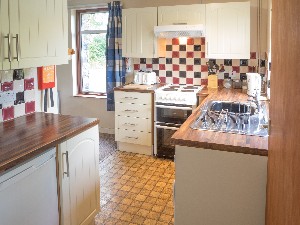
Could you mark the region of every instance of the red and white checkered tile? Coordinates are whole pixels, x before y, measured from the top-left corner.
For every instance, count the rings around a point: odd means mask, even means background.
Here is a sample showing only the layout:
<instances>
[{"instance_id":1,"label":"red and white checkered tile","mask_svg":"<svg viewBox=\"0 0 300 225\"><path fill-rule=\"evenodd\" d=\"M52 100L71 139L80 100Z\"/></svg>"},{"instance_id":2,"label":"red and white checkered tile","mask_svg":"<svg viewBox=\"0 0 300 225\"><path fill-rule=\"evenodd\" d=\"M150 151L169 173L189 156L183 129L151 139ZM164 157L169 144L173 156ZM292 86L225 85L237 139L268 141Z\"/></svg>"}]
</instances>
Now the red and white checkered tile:
<instances>
[{"instance_id":1,"label":"red and white checkered tile","mask_svg":"<svg viewBox=\"0 0 300 225\"><path fill-rule=\"evenodd\" d=\"M0 122L6 121L27 114L35 112L35 87L34 80L37 75L36 68L31 68L27 69L17 70L0 71L0 100L1 98L0 105Z\"/></svg>"},{"instance_id":2,"label":"red and white checkered tile","mask_svg":"<svg viewBox=\"0 0 300 225\"><path fill-rule=\"evenodd\" d=\"M185 44L181 44L179 39L176 38L172 39L166 39L166 58L136 58L132 60L134 72L141 70L146 71L148 70L156 72L162 82L178 84L192 84L196 85L203 84L207 84L208 74L208 69L206 63L209 59L205 59L205 38L191 38L187 39ZM258 61L256 57L256 52L250 52L250 59L217 59L216 62L220 67L223 66L225 71L220 73L218 78L222 81L224 77L229 75L229 77L233 70L238 75L250 72L255 72L258 65Z\"/></svg>"}]
</instances>

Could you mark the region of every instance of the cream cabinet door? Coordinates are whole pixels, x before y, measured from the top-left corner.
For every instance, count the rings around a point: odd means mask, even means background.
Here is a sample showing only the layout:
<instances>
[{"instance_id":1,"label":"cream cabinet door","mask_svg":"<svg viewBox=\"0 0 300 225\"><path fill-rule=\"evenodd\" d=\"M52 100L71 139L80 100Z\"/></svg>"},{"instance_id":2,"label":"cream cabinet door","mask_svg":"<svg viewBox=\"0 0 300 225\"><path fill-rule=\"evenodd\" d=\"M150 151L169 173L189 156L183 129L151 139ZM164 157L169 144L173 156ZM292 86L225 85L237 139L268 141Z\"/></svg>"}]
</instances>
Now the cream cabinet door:
<instances>
[{"instance_id":1,"label":"cream cabinet door","mask_svg":"<svg viewBox=\"0 0 300 225\"><path fill-rule=\"evenodd\" d=\"M55 65L68 63L67 47L68 49L67 38L68 25L67 22L67 0L42 0L38 1L34 0L25 0L21 1L17 0L4 0L0 2L1 6L1 20L0 24L1 38L1 57L2 69L12 69L34 67L48 65Z\"/></svg>"},{"instance_id":2,"label":"cream cabinet door","mask_svg":"<svg viewBox=\"0 0 300 225\"><path fill-rule=\"evenodd\" d=\"M154 35L154 28L157 24L157 7L149 7L145 8L122 9L122 53L123 57L133 57L152 58L158 56L157 47L157 41Z\"/></svg>"},{"instance_id":3,"label":"cream cabinet door","mask_svg":"<svg viewBox=\"0 0 300 225\"><path fill-rule=\"evenodd\" d=\"M183 24L193 25L196 24L205 24L205 5L203 4L194 4L192 5L188 5L166 6L162 6L158 7L158 25L164 25Z\"/></svg>"},{"instance_id":4,"label":"cream cabinet door","mask_svg":"<svg viewBox=\"0 0 300 225\"><path fill-rule=\"evenodd\" d=\"M206 58L227 59L250 59L250 2L232 2L230 3L214 3L206 5Z\"/></svg>"},{"instance_id":5,"label":"cream cabinet door","mask_svg":"<svg viewBox=\"0 0 300 225\"><path fill-rule=\"evenodd\" d=\"M10 33L9 26L9 10L8 12L9 6L9 1L7 0L1 0L0 3L0 50L0 69L3 70L10 69L9 54L9 31Z\"/></svg>"},{"instance_id":6,"label":"cream cabinet door","mask_svg":"<svg viewBox=\"0 0 300 225\"><path fill-rule=\"evenodd\" d=\"M61 219L61 225L88 225L93 221L95 216L100 211L100 193L99 170L99 138L98 127L96 126L66 141L58 146L59 172Z\"/></svg>"}]
</instances>

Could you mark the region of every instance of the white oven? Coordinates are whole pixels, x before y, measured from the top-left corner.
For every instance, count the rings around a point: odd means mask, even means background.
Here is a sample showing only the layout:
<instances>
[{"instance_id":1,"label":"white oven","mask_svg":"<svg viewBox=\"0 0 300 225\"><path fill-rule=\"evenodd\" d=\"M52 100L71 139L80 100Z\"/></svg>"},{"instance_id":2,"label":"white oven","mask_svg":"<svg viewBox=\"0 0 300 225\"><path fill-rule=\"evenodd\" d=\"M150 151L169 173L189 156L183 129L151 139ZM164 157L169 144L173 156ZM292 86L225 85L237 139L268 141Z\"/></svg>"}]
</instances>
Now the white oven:
<instances>
[{"instance_id":1,"label":"white oven","mask_svg":"<svg viewBox=\"0 0 300 225\"><path fill-rule=\"evenodd\" d=\"M167 86L159 89L155 92L155 110L154 121L155 119L154 128L154 155L158 157L163 158L174 159L175 151L175 146L171 144L170 140L172 136L180 127L186 120L190 116L197 105L197 98L196 94L201 88L201 86L172 85Z\"/></svg>"}]
</instances>

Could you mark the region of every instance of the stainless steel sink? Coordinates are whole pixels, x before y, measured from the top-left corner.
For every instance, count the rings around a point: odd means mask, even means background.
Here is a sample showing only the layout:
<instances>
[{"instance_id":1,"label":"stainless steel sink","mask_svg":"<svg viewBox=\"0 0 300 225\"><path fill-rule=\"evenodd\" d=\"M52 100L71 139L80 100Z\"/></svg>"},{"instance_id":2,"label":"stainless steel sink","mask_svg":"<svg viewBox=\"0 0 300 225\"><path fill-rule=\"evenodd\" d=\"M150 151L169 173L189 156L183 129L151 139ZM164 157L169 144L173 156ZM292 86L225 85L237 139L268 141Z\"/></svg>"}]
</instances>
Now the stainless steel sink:
<instances>
[{"instance_id":1,"label":"stainless steel sink","mask_svg":"<svg viewBox=\"0 0 300 225\"><path fill-rule=\"evenodd\" d=\"M268 121L265 114L265 107L260 105L260 108L263 110L258 111L258 107L255 103L251 102L243 102L221 101L209 101L202 107L200 116L192 123L191 128L195 129L215 131L241 134L263 136L268 136L268 129L266 125Z\"/></svg>"}]
</instances>

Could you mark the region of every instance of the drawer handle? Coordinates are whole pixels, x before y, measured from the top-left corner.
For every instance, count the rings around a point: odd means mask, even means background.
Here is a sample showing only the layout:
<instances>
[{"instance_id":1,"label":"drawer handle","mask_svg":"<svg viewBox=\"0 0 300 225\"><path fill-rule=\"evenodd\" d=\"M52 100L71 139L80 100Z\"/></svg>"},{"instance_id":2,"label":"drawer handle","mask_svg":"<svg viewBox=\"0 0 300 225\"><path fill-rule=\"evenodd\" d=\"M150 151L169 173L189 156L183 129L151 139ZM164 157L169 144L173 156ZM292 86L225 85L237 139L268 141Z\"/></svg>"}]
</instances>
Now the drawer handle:
<instances>
[{"instance_id":1,"label":"drawer handle","mask_svg":"<svg viewBox=\"0 0 300 225\"><path fill-rule=\"evenodd\" d=\"M126 136L127 139L136 139L137 141L138 137L136 137Z\"/></svg>"},{"instance_id":2,"label":"drawer handle","mask_svg":"<svg viewBox=\"0 0 300 225\"><path fill-rule=\"evenodd\" d=\"M126 123L123 125L128 126L136 126L138 124Z\"/></svg>"},{"instance_id":3,"label":"drawer handle","mask_svg":"<svg viewBox=\"0 0 300 225\"><path fill-rule=\"evenodd\" d=\"M134 113L139 111L137 110L131 110L127 109L123 111L126 112L131 112Z\"/></svg>"},{"instance_id":4,"label":"drawer handle","mask_svg":"<svg viewBox=\"0 0 300 225\"><path fill-rule=\"evenodd\" d=\"M61 154L66 156L66 158L67 172L63 172L63 174L65 174L68 178L70 176L69 161L69 154L67 150L66 153L63 153Z\"/></svg>"},{"instance_id":5,"label":"drawer handle","mask_svg":"<svg viewBox=\"0 0 300 225\"><path fill-rule=\"evenodd\" d=\"M11 52L11 35L10 34L6 34L8 35L3 37L8 39L8 57L3 58L5 59L8 59L10 63L12 61Z\"/></svg>"},{"instance_id":6,"label":"drawer handle","mask_svg":"<svg viewBox=\"0 0 300 225\"><path fill-rule=\"evenodd\" d=\"M139 98L133 97L124 97L124 99L131 100L137 100Z\"/></svg>"}]
</instances>

